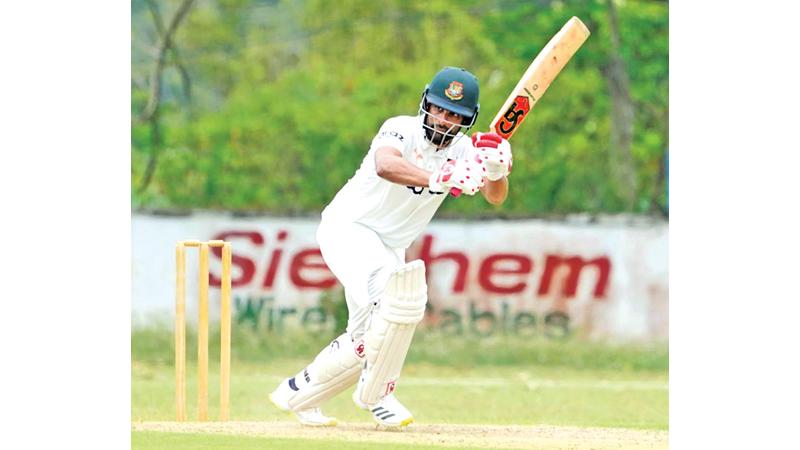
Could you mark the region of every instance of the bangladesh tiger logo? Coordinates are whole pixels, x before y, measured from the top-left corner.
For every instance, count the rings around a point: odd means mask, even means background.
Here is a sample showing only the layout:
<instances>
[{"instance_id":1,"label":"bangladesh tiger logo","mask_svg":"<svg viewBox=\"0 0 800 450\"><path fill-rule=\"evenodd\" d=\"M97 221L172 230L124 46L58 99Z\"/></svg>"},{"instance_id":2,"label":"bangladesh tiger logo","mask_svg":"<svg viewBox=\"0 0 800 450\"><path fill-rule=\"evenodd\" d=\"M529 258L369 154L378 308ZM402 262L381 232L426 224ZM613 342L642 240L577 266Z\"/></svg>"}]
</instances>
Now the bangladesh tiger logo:
<instances>
[{"instance_id":1,"label":"bangladesh tiger logo","mask_svg":"<svg viewBox=\"0 0 800 450\"><path fill-rule=\"evenodd\" d=\"M463 98L463 84L456 81L452 81L449 86L445 91L445 95L452 100L459 100Z\"/></svg>"}]
</instances>

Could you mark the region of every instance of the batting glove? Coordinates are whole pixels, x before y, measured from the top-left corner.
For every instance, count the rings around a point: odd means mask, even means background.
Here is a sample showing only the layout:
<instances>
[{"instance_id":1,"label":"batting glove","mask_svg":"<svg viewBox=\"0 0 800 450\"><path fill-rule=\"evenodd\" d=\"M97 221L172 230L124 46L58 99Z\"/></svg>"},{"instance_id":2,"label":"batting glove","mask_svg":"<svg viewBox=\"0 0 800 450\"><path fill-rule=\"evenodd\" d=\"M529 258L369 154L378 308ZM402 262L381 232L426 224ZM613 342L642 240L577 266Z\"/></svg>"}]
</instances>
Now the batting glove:
<instances>
[{"instance_id":1,"label":"batting glove","mask_svg":"<svg viewBox=\"0 0 800 450\"><path fill-rule=\"evenodd\" d=\"M476 160L470 159L457 159L450 160L443 164L441 168L433 173L429 179L429 190L433 192L446 192L451 190L456 191L452 194L457 196L455 192L473 195L482 187L484 183L482 174L485 174L483 165Z\"/></svg>"},{"instance_id":2,"label":"batting glove","mask_svg":"<svg viewBox=\"0 0 800 450\"><path fill-rule=\"evenodd\" d=\"M511 171L513 158L509 142L496 133L492 132L488 133L482 133L478 132L473 134L471 138L473 146L477 151L478 157L482 162L486 169L485 177L493 182L509 175Z\"/></svg>"}]
</instances>

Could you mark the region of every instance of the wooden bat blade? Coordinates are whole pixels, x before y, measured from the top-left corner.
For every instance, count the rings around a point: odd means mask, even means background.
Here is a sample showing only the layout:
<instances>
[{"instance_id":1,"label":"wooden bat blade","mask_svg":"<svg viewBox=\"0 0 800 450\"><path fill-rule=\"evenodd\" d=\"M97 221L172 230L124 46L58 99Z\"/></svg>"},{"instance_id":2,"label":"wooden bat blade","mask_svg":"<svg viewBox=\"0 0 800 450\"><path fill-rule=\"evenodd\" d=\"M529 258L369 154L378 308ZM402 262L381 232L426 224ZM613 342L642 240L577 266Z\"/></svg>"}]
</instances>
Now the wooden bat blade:
<instances>
[{"instance_id":1,"label":"wooden bat blade","mask_svg":"<svg viewBox=\"0 0 800 450\"><path fill-rule=\"evenodd\" d=\"M546 91L556 77L589 36L590 32L583 22L576 17L572 17L561 29L557 34L553 36L532 62L491 123L490 129L506 139L510 138L515 132Z\"/></svg>"}]
</instances>

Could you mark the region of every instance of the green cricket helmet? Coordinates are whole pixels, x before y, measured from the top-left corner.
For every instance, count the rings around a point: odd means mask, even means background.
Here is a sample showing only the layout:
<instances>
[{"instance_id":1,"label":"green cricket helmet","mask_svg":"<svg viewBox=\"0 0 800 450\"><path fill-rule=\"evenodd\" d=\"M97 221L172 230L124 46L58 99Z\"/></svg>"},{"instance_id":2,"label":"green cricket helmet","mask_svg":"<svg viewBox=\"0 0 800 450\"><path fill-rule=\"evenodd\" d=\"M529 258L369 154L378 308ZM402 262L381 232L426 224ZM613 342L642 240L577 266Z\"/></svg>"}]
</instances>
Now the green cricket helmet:
<instances>
[{"instance_id":1,"label":"green cricket helmet","mask_svg":"<svg viewBox=\"0 0 800 450\"><path fill-rule=\"evenodd\" d=\"M473 74L462 68L452 67L445 67L437 73L426 87L423 93L420 105L420 113L423 117L422 123L426 138L431 142L440 147L449 145L454 137L464 128L465 133L475 124L479 111L479 85L478 80ZM436 128L428 123L428 117L432 115L429 111L431 104L462 116L462 123L454 123L447 129Z\"/></svg>"}]
</instances>

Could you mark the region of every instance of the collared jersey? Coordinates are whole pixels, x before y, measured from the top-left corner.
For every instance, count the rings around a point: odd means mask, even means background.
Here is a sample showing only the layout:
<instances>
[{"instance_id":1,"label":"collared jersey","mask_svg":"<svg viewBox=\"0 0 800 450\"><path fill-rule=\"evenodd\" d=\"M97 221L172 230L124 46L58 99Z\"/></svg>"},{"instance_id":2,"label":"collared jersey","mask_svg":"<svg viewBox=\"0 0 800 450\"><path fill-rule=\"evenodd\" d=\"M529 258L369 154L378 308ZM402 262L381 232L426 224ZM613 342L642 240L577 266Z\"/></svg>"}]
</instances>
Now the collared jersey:
<instances>
[{"instance_id":1,"label":"collared jersey","mask_svg":"<svg viewBox=\"0 0 800 450\"><path fill-rule=\"evenodd\" d=\"M432 192L426 187L406 186L390 182L378 176L376 171L375 154L377 149L386 146L395 148L401 152L404 159L421 168L432 172L438 169L449 159L466 158L472 147L471 140L460 133L451 146L438 150L424 138L421 116L397 116L387 120L373 139L369 150L355 174L340 190L322 213L323 220L357 222L375 231L387 246L393 248L407 248L420 234L447 196L447 192Z\"/></svg>"}]
</instances>

